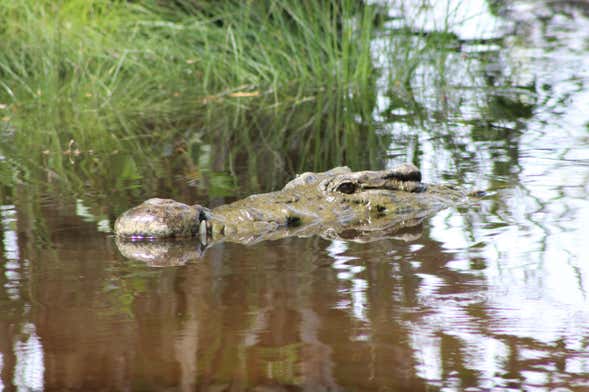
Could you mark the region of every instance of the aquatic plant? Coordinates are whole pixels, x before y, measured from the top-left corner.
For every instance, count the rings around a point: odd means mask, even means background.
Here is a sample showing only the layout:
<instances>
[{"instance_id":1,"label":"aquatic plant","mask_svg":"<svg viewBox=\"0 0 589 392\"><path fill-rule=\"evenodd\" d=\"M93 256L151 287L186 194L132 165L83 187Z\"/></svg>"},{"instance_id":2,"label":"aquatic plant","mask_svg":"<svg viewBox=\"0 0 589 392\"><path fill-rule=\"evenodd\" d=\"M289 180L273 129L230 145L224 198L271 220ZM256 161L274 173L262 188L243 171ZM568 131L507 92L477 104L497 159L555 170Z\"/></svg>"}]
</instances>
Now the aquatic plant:
<instances>
[{"instance_id":1,"label":"aquatic plant","mask_svg":"<svg viewBox=\"0 0 589 392\"><path fill-rule=\"evenodd\" d=\"M190 0L129 2L109 0L14 1L0 1L0 70L0 132L5 143L0 146L2 182L24 181L58 188L61 193L136 201L156 192L174 196L185 186L205 188L210 197L231 195L246 182L249 193L278 187L296 172L309 169L318 170L344 163L354 167L383 167L392 134L378 131L374 123L377 91L388 86L375 86L381 70L374 66L374 26L387 18L378 7L351 0L311 2L295 2L284 0L250 1L194 1ZM392 86L408 85L423 49L414 47L410 31L391 30L386 48L394 64L386 64L392 77L386 83Z\"/></svg>"},{"instance_id":2,"label":"aquatic plant","mask_svg":"<svg viewBox=\"0 0 589 392\"><path fill-rule=\"evenodd\" d=\"M0 68L0 132L5 143L0 146L2 183L11 184L22 181L65 195L82 195L96 206L114 198L119 209L156 192L175 196L188 186L204 189L209 197L235 194L235 164L245 166L249 191L274 188L300 169L321 169L339 162L359 166L378 158L382 145L371 126L375 95L375 77L370 50L375 8L354 1L296 2L277 0L258 2L143 1L139 2L95 0L21 1L0 1ZM273 176L258 177L261 166L273 172Z\"/></svg>"},{"instance_id":3,"label":"aquatic plant","mask_svg":"<svg viewBox=\"0 0 589 392\"><path fill-rule=\"evenodd\" d=\"M93 149L96 153L98 140L120 139L170 124L206 124L215 130L217 116L231 119L234 127L239 124L244 113L263 107L278 113L324 96L334 102L336 111L350 110L349 102L353 100L369 105L373 79L370 53L371 7L358 7L354 1L301 3L284 1L252 2L207 2L206 7L190 1L164 2L148 1L139 3L101 0L38 1L23 0L15 2L0 2L0 18L5 22L0 28L0 102L8 113L5 117L19 130L28 127L27 138L35 145L64 150L72 138L83 151ZM33 118L43 123L43 130L38 129ZM31 138L31 131L43 139Z\"/></svg>"}]
</instances>

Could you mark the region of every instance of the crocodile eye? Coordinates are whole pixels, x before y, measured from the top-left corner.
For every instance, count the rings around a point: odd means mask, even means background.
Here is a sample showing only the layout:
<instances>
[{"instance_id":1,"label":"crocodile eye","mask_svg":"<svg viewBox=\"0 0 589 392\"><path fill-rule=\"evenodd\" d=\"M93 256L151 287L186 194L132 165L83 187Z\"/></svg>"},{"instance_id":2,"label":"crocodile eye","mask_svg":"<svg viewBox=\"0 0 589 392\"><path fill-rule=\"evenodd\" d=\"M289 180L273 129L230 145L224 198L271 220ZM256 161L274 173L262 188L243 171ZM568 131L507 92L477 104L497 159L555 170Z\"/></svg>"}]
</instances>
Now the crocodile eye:
<instances>
[{"instance_id":1,"label":"crocodile eye","mask_svg":"<svg viewBox=\"0 0 589 392\"><path fill-rule=\"evenodd\" d=\"M351 182L344 182L337 187L337 191L338 191L345 194L352 194L356 192L357 186L355 183Z\"/></svg>"}]
</instances>

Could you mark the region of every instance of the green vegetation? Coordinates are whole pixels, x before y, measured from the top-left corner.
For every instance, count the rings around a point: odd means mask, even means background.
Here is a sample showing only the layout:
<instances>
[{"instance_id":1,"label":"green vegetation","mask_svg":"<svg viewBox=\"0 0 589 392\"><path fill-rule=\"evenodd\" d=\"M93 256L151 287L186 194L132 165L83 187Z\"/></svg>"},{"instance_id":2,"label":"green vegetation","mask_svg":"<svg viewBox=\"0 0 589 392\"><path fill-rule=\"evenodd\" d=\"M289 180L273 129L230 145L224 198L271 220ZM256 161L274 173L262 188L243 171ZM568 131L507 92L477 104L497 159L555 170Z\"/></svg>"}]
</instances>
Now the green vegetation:
<instances>
[{"instance_id":1,"label":"green vegetation","mask_svg":"<svg viewBox=\"0 0 589 392\"><path fill-rule=\"evenodd\" d=\"M336 134L321 135L323 141L333 142L333 151L340 151L358 137L354 124L344 120L344 112L354 113L369 122L374 92L374 76L370 54L371 8L358 6L356 1L294 2L288 1L244 2L196 2L183 1L169 2L146 1L137 3L99 0L41 1L0 1L0 17L4 22L0 29L0 101L5 132L11 133L15 145L36 155L43 165L57 173L69 161L89 152L102 159L116 150L142 151L148 143L180 137L178 129L188 127L208 141L238 137L251 146L251 139L262 140L272 139L269 144L298 143L311 154L319 148L319 141L304 135L304 129L331 129ZM147 150L139 166L153 168L146 162L156 157Z\"/></svg>"},{"instance_id":2,"label":"green vegetation","mask_svg":"<svg viewBox=\"0 0 589 392\"><path fill-rule=\"evenodd\" d=\"M116 206L107 214L117 213L138 201L156 194L186 200L198 189L206 198L233 195L247 188L246 193L276 188L295 172L346 164L355 168L382 167L391 134L377 132L374 124L378 77L382 76L374 64L374 27L387 18L377 8L355 0L295 1L283 0L243 1L149 0L138 2L111 0L0 0L0 137L0 183L7 185L0 194L11 195L18 183L43 185L32 193L39 195L47 190L75 201L79 196L94 206ZM420 108L411 97L410 80L424 52L433 48L439 61L439 38L434 45L414 47L415 40L410 31L381 29L378 40L385 41L386 86L378 86L391 97L391 109L403 106L420 116Z\"/></svg>"},{"instance_id":3,"label":"green vegetation","mask_svg":"<svg viewBox=\"0 0 589 392\"><path fill-rule=\"evenodd\" d=\"M361 93L372 77L369 48L370 28L370 8L355 9L353 0L339 6L325 2L212 2L202 9L158 6L157 2L136 4L129 2L97 0L0 2L0 16L5 23L0 29L2 37L0 60L5 103L36 107L47 118L47 112L70 110L77 113L92 112L101 118L110 119L138 115L142 120L160 122L163 116L177 120L193 120L195 115L202 115L202 107L228 98L261 97L290 106L319 91L349 89L352 94ZM253 104L242 100L237 105L247 108Z\"/></svg>"},{"instance_id":4,"label":"green vegetation","mask_svg":"<svg viewBox=\"0 0 589 392\"><path fill-rule=\"evenodd\" d=\"M35 144L64 149L72 138L82 150L88 150L114 131L117 139L136 136L138 131L181 124L204 125L216 129L216 116L229 117L234 128L239 128L242 116L263 106L273 115L319 99L336 111L352 110L370 110L373 78L369 48L372 21L370 8L357 8L356 2L299 2L281 1L259 2L210 2L202 9L184 2L165 7L154 1L137 3L102 0L38 1L0 1L0 17L4 22L0 29L0 102L7 107L15 127L30 126L32 118L39 119L46 131L41 139L31 139ZM19 123L19 118L26 118L26 124Z\"/></svg>"}]
</instances>

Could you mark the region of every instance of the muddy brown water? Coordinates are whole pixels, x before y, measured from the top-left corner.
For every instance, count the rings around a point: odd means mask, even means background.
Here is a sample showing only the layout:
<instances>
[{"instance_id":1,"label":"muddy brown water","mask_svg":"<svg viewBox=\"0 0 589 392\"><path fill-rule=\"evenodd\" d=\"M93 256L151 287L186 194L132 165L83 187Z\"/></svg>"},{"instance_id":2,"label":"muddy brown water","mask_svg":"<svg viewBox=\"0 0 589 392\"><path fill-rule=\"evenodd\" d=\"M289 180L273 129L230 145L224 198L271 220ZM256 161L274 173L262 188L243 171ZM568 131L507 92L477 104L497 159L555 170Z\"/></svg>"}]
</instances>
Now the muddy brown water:
<instances>
[{"instance_id":1,"label":"muddy brown water","mask_svg":"<svg viewBox=\"0 0 589 392\"><path fill-rule=\"evenodd\" d=\"M518 2L506 16L487 15L503 33L501 43L463 41L461 50L448 57L448 95L441 101L429 84L432 71L427 65L418 67L413 87L423 95L414 98L433 112L449 111L451 119L427 131L402 119L412 107L392 109L385 93L377 98L384 131L397 136L386 151L387 165L407 159L418 163L426 181L447 182L490 190L488 197L472 205L449 208L400 235L367 243L311 237L262 242L254 245L218 244L203 251L195 240L191 255L180 265L154 266L122 257L109 230L113 217L98 216L88 200L45 194L32 201L28 184L20 184L13 197L2 198L0 216L0 391L91 391L489 391L589 391L589 141L589 12L581 3ZM483 54L489 57L482 66L476 59ZM186 195L185 202L203 201Z\"/></svg>"},{"instance_id":2,"label":"muddy brown water","mask_svg":"<svg viewBox=\"0 0 589 392\"><path fill-rule=\"evenodd\" d=\"M577 386L576 391L587 387L589 314L586 299L566 293L582 291L580 271L567 271L566 260L553 260L556 270L516 257L485 255L485 248L493 245L492 236L469 246L453 245L436 230L453 231L452 219L470 214L450 209L402 238L365 243L317 238L295 238L252 245L218 244L185 265L156 268L121 257L111 235L97 233L94 223L81 224L75 216L48 214L55 246L41 253L30 250L28 232L4 233L4 251L14 257L4 265L1 327L2 379L7 390L20 385L22 390L309 390L377 390L412 391L436 388L463 390L555 388ZM553 293L548 288L554 284L573 286ZM18 242L19 248L10 248L10 241Z\"/></svg>"}]
</instances>

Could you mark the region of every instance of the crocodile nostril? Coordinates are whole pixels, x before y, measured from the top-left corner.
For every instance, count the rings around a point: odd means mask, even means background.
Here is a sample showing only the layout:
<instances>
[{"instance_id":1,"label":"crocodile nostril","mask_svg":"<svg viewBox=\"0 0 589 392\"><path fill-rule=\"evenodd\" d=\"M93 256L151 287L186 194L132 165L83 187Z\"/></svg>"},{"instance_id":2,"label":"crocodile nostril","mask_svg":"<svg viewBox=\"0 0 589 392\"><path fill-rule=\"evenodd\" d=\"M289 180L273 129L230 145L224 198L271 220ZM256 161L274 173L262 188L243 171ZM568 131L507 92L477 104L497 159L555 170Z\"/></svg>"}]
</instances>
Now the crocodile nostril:
<instances>
[{"instance_id":1,"label":"crocodile nostril","mask_svg":"<svg viewBox=\"0 0 589 392\"><path fill-rule=\"evenodd\" d=\"M344 182L337 187L337 191L338 191L345 194L351 194L355 193L358 185L352 182Z\"/></svg>"},{"instance_id":2,"label":"crocodile nostril","mask_svg":"<svg viewBox=\"0 0 589 392\"><path fill-rule=\"evenodd\" d=\"M289 216L287 217L287 221L286 223L287 227L293 227L300 226L302 222L300 217L296 216Z\"/></svg>"}]
</instances>

